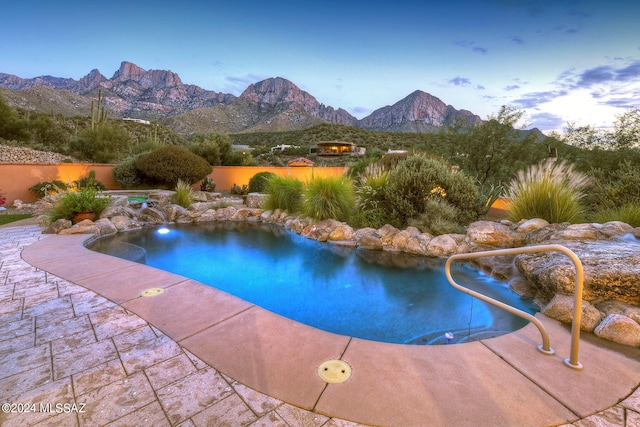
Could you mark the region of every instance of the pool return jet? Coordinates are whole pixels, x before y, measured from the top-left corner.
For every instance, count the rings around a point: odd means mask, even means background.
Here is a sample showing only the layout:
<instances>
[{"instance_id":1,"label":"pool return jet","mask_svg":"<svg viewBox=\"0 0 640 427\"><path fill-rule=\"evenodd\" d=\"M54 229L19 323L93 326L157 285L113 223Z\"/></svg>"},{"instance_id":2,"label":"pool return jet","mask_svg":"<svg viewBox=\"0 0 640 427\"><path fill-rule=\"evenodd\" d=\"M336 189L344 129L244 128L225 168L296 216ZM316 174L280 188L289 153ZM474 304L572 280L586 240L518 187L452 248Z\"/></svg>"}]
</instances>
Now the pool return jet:
<instances>
[{"instance_id":1,"label":"pool return jet","mask_svg":"<svg viewBox=\"0 0 640 427\"><path fill-rule=\"evenodd\" d=\"M532 315L482 294L457 284L451 276L451 264L456 261L497 256L556 251L566 254L574 264L576 269L574 292L574 304L572 320L572 333L570 357L563 362L572 369L580 370L584 367L578 360L580 332L582 309L582 301L584 274L583 266L577 255L569 249L561 245L552 244L550 245L541 245L518 248L514 248L453 255L449 257L445 265L446 276L450 284L458 290L495 306L531 322L537 327L542 336L542 344L537 347L540 352L549 355L556 353L550 346L548 334L543 324Z\"/></svg>"}]
</instances>

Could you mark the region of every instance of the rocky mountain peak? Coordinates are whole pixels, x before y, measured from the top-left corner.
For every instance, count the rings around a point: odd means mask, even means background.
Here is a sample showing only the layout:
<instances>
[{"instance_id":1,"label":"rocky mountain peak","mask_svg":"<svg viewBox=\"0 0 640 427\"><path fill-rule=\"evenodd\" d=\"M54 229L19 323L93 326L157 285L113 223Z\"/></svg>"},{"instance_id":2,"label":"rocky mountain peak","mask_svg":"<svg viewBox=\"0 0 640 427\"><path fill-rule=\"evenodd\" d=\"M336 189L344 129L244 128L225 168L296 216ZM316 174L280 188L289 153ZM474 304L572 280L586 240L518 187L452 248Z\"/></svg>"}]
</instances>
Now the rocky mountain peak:
<instances>
[{"instance_id":1,"label":"rocky mountain peak","mask_svg":"<svg viewBox=\"0 0 640 427\"><path fill-rule=\"evenodd\" d=\"M112 82L117 82L121 83L131 81L138 83L143 89L154 89L178 87L182 88L184 85L179 76L169 70L146 70L132 63L123 61L118 71L115 72L112 78Z\"/></svg>"},{"instance_id":2,"label":"rocky mountain peak","mask_svg":"<svg viewBox=\"0 0 640 427\"><path fill-rule=\"evenodd\" d=\"M360 126L371 129L401 131L423 131L439 127L458 117L464 117L473 124L481 118L465 110L457 110L453 107L446 104L438 98L425 92L417 90L393 105L384 107L376 110L370 115L359 122Z\"/></svg>"},{"instance_id":3,"label":"rocky mountain peak","mask_svg":"<svg viewBox=\"0 0 640 427\"><path fill-rule=\"evenodd\" d=\"M311 95L303 91L290 81L280 77L267 79L250 85L240 96L241 97L262 104L267 104L276 105L284 103L292 103L313 108L318 104L317 100Z\"/></svg>"}]
</instances>

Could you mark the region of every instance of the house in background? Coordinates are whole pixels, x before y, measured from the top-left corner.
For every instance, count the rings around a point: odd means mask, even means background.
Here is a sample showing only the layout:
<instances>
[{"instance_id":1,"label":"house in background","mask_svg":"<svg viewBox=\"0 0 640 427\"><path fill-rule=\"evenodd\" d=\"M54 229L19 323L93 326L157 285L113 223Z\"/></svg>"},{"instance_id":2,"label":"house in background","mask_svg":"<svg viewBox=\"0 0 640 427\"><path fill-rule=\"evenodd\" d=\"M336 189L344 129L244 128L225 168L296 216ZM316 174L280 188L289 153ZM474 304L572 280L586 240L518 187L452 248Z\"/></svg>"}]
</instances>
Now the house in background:
<instances>
[{"instance_id":1,"label":"house in background","mask_svg":"<svg viewBox=\"0 0 640 427\"><path fill-rule=\"evenodd\" d=\"M367 148L361 147L357 147L354 143L341 141L322 141L310 146L310 154L320 156L361 156L365 154Z\"/></svg>"}]
</instances>

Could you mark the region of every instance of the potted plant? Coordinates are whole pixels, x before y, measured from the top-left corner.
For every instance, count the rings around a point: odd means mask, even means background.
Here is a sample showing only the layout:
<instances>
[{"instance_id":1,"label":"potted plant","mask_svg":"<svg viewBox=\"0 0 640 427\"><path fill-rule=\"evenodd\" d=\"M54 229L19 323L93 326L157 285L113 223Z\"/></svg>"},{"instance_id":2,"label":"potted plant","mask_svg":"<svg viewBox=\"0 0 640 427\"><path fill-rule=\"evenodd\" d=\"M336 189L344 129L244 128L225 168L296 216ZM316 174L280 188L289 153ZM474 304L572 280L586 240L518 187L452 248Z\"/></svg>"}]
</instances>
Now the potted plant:
<instances>
[{"instance_id":1,"label":"potted plant","mask_svg":"<svg viewBox=\"0 0 640 427\"><path fill-rule=\"evenodd\" d=\"M78 191L69 191L58 196L53 206L48 215L51 222L55 221L62 218L71 220L74 224L84 219L89 219L93 220L98 217L103 210L107 207L110 202L110 197L100 194L96 188L91 187L83 188Z\"/></svg>"}]
</instances>

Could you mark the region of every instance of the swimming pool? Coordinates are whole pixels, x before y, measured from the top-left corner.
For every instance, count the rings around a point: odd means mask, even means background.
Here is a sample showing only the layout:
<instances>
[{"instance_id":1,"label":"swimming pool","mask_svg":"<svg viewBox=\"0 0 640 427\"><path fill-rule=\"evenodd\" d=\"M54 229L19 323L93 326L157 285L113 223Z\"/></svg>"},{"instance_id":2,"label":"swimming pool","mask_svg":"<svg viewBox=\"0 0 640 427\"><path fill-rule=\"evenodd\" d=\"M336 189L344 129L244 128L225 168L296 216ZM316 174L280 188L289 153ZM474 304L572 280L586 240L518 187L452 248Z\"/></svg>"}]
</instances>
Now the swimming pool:
<instances>
[{"instance_id":1,"label":"swimming pool","mask_svg":"<svg viewBox=\"0 0 640 427\"><path fill-rule=\"evenodd\" d=\"M453 342L462 342L510 332L525 325L526 321L453 289L445 277L442 260L402 254L354 249L307 239L276 225L227 222L213 222L200 224L173 224L169 226L131 231L100 239L89 246L92 250L129 259L197 280L296 321L334 333L377 341L411 344L438 344L447 342L443 335L450 331L454 336ZM530 301L521 298L510 290L506 284L467 267L455 266L453 275L457 282L530 313L537 311L537 307Z\"/></svg>"}]
</instances>

